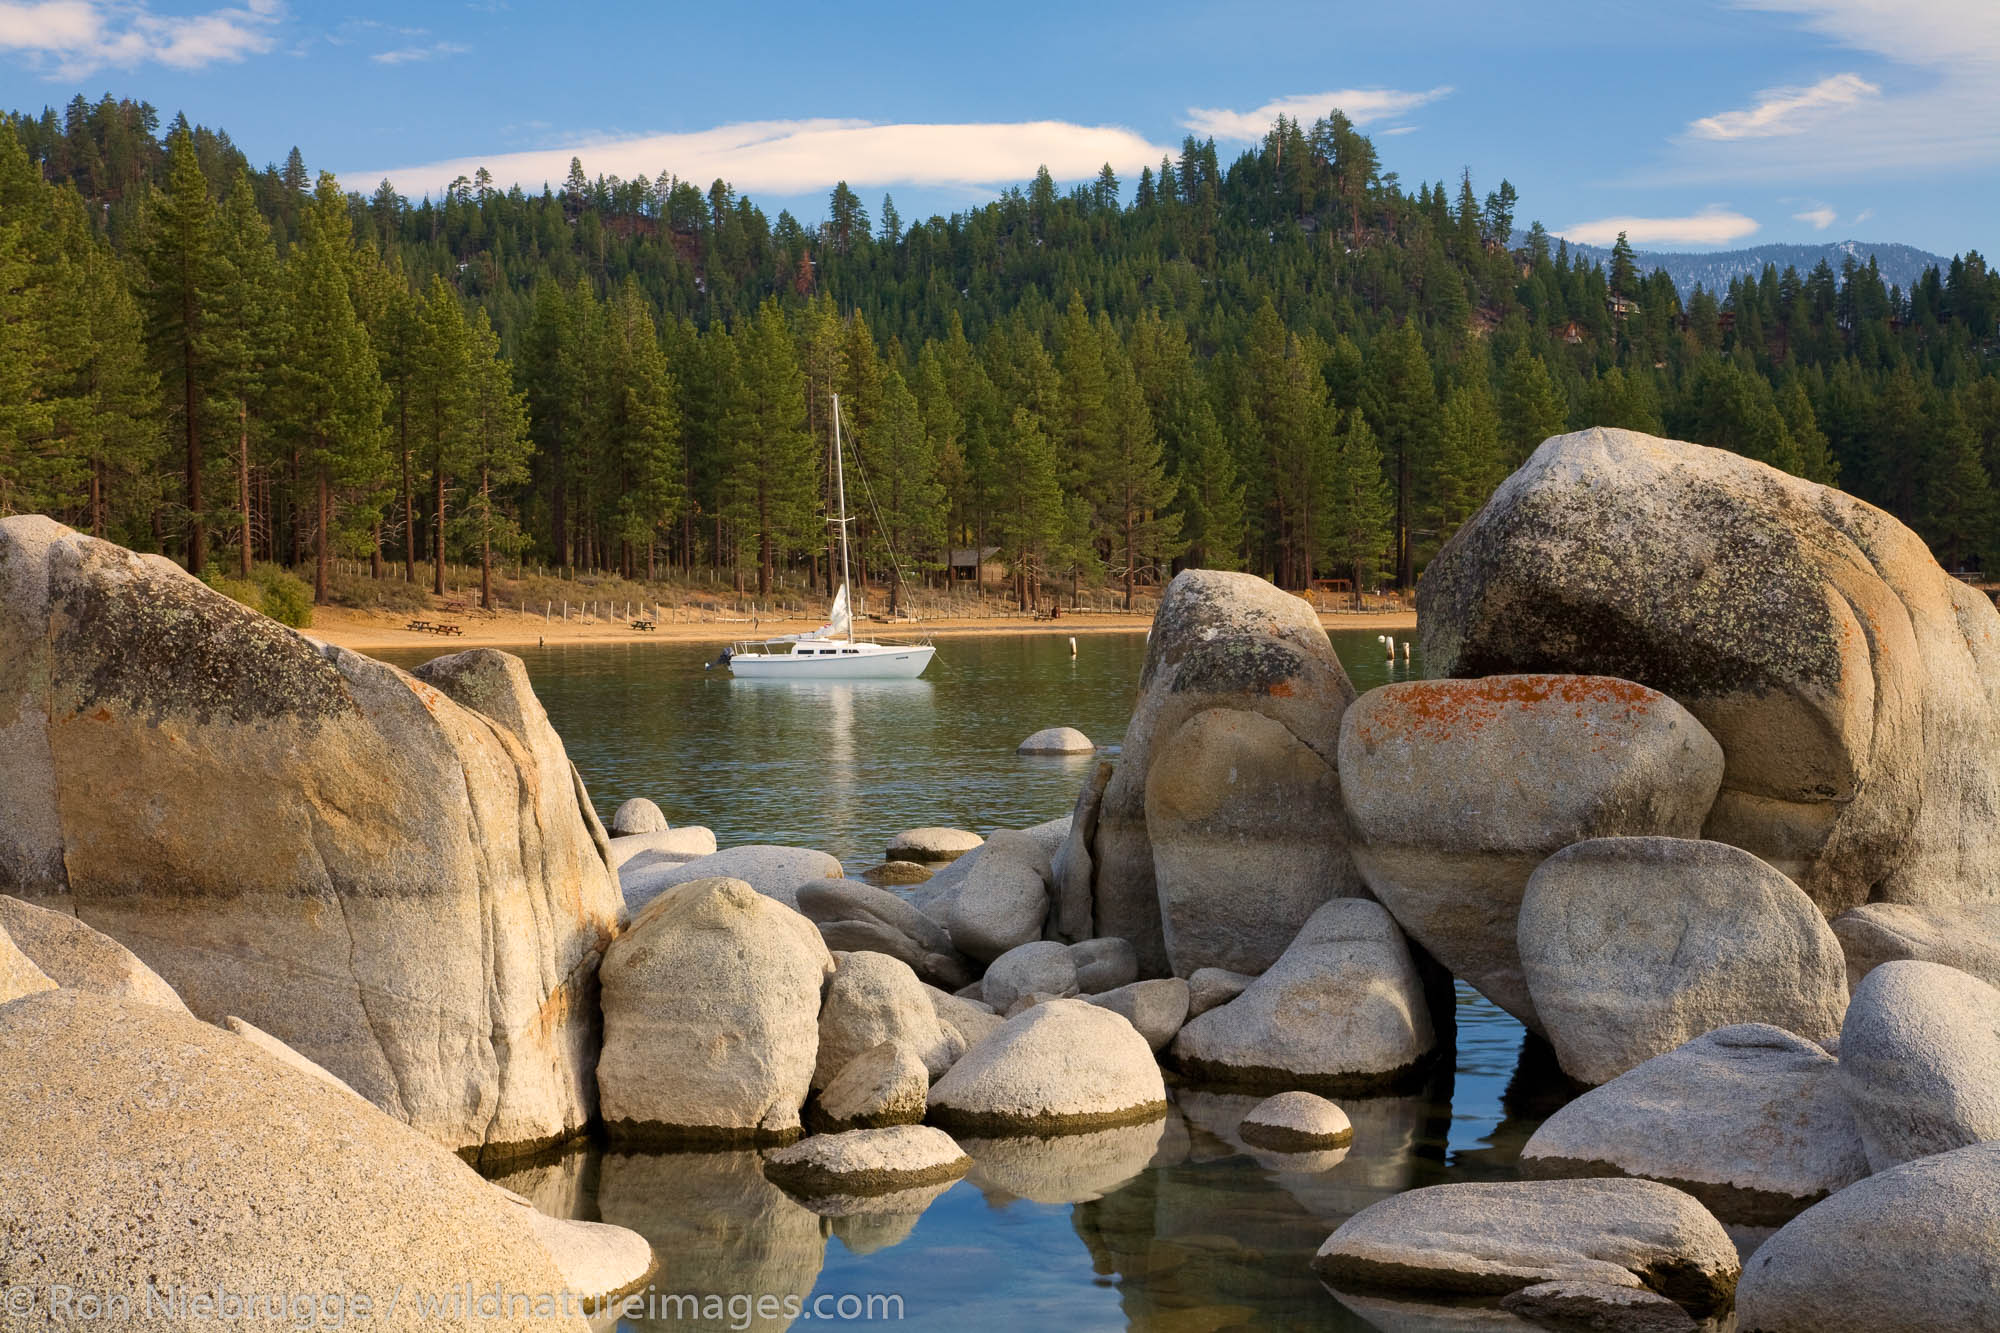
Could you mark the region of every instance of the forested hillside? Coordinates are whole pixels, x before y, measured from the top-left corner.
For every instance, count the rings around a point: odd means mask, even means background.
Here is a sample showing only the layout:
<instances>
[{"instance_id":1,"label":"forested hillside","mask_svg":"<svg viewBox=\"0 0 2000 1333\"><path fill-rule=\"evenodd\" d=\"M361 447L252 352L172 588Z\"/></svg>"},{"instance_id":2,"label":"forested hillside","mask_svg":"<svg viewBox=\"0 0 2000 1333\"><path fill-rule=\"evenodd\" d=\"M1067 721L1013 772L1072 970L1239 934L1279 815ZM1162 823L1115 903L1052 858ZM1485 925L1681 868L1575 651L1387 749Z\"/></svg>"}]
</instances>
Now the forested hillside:
<instances>
[{"instance_id":1,"label":"forested hillside","mask_svg":"<svg viewBox=\"0 0 2000 1333\"><path fill-rule=\"evenodd\" d=\"M1209 141L1122 182L1113 175L1061 192L1046 174L980 208L916 221L836 187L824 223L766 214L722 183L594 178L578 163L560 189L498 191L481 175L422 202L309 173L295 149L287 163L254 168L223 134L109 98L9 118L0 132L0 513L37 509L141 549L167 550L203 571L247 572L253 559L319 568L335 556L405 565L521 558L637 576L707 567L763 591L783 572L827 580L828 395L840 393L860 551L879 582L893 557L907 580L948 578L950 548L997 546L1024 603L1086 580L1145 585L1185 563L1254 569L1294 588L1327 576L1409 585L1438 546L1545 435L1593 424L1630 426L1724 447L1845 487L1913 523L1948 566L2000 559L2000 279L1975 252L1899 291L1869 265L1765 273L1681 300L1666 273L1641 274L1622 245L1601 268L1517 222L1510 184L1403 183L1345 118L1276 126L1262 144L1225 166Z\"/></svg>"}]
</instances>

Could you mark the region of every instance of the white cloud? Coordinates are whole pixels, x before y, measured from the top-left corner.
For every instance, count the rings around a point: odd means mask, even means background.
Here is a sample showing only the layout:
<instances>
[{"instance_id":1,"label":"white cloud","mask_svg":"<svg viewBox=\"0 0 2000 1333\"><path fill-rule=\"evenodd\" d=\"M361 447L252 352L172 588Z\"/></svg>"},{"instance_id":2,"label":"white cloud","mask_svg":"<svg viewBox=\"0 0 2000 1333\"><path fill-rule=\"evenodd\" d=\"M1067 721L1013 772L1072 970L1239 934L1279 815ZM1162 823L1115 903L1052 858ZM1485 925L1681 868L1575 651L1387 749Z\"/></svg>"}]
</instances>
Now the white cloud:
<instances>
[{"instance_id":1,"label":"white cloud","mask_svg":"<svg viewBox=\"0 0 2000 1333\"><path fill-rule=\"evenodd\" d=\"M371 61L388 65L427 61L456 54L462 54L470 49L465 45L449 42L438 42L427 46L416 46L393 49L375 53L370 56Z\"/></svg>"},{"instance_id":2,"label":"white cloud","mask_svg":"<svg viewBox=\"0 0 2000 1333\"><path fill-rule=\"evenodd\" d=\"M1869 51L1899 63L1926 66L2000 65L2000 23L1996 23L1992 0L1734 0L1738 8L1798 15L1806 28L1850 48Z\"/></svg>"},{"instance_id":3,"label":"white cloud","mask_svg":"<svg viewBox=\"0 0 2000 1333\"><path fill-rule=\"evenodd\" d=\"M143 3L110 3L106 0L44 0L40 3L0 0L0 49L23 53L34 68L45 69L55 78L75 79L107 66L128 70L151 62L182 70L198 69L217 62L234 62L269 51L275 43L274 29L285 14L277 0L246 0L246 4L193 15L156 15Z\"/></svg>"},{"instance_id":4,"label":"white cloud","mask_svg":"<svg viewBox=\"0 0 2000 1333\"><path fill-rule=\"evenodd\" d=\"M1377 132L1382 136L1386 137L1406 135L1418 131L1421 127L1417 125L1400 125Z\"/></svg>"},{"instance_id":5,"label":"white cloud","mask_svg":"<svg viewBox=\"0 0 2000 1333\"><path fill-rule=\"evenodd\" d=\"M1792 214L1794 220L1810 223L1817 230L1827 230L1837 219L1837 212L1833 209L1824 205Z\"/></svg>"},{"instance_id":6,"label":"white cloud","mask_svg":"<svg viewBox=\"0 0 2000 1333\"><path fill-rule=\"evenodd\" d=\"M1808 87L1786 87L1761 91L1755 104L1748 109L1728 111L1696 120L1688 127L1697 138L1731 140L1793 134L1803 132L1819 115L1829 111L1851 107L1864 100L1880 96L1881 88L1849 72L1826 78Z\"/></svg>"},{"instance_id":7,"label":"white cloud","mask_svg":"<svg viewBox=\"0 0 2000 1333\"><path fill-rule=\"evenodd\" d=\"M703 131L605 139L577 139L565 146L353 173L350 179L371 182L386 177L400 193L413 196L431 193L484 165L499 183L533 189L564 179L572 155L580 158L587 173L633 179L666 171L701 184L720 177L742 191L793 195L826 188L843 179L855 186L916 185L973 189L1020 182L1045 164L1058 180L1091 178L1106 161L1121 173L1135 172L1171 151L1127 129L1056 121L947 124L876 124L861 120L825 119L738 123Z\"/></svg>"},{"instance_id":8,"label":"white cloud","mask_svg":"<svg viewBox=\"0 0 2000 1333\"><path fill-rule=\"evenodd\" d=\"M1560 231L1560 235L1574 242L1593 245L1610 245L1622 232L1633 246L1687 245L1718 246L1740 240L1756 232L1761 224L1749 217L1720 207L1712 207L1695 214L1678 217L1653 218L1632 216L1609 217L1575 224Z\"/></svg>"},{"instance_id":9,"label":"white cloud","mask_svg":"<svg viewBox=\"0 0 2000 1333\"><path fill-rule=\"evenodd\" d=\"M1283 97L1248 111L1189 107L1183 125L1196 133L1221 140L1252 142L1262 138L1280 116L1308 124L1339 108L1358 126L1400 115L1437 100L1454 91L1447 85L1424 91L1384 89L1353 89Z\"/></svg>"}]
</instances>

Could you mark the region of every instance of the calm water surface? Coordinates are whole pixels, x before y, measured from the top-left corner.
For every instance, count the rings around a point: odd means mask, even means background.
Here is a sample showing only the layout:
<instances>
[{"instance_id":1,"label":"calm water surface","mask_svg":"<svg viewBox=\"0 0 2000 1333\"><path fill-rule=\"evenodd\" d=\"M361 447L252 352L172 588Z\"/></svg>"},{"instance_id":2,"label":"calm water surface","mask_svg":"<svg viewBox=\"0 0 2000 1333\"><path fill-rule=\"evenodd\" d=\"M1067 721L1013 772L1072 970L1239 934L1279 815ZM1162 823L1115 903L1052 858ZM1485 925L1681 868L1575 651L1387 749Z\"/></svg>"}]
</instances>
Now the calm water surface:
<instances>
[{"instance_id":1,"label":"calm water surface","mask_svg":"<svg viewBox=\"0 0 2000 1333\"><path fill-rule=\"evenodd\" d=\"M654 1289L709 1297L900 1295L907 1328L1183 1330L1432 1327L1421 1311L1367 1321L1333 1298L1309 1272L1311 1254L1338 1223L1382 1196L1443 1180L1510 1178L1522 1143L1565 1098L1546 1049L1481 997L1460 986L1456 1053L1422 1090L1400 1097L1342 1099L1358 1133L1347 1152L1303 1158L1249 1151L1235 1133L1253 1099L1183 1087L1165 1124L1059 1139L966 1143L976 1169L931 1201L906 1197L856 1215L824 1216L765 1182L754 1153L639 1155L583 1150L505 1181L549 1211L628 1226L648 1236L663 1266ZM1064 634L943 639L933 668L920 682L795 685L738 681L702 667L715 648L648 643L522 651L536 688L605 818L628 796L652 797L674 823L706 823L722 843L767 842L823 847L857 870L876 861L891 835L915 824L950 824L985 832L1066 815L1090 760L1017 757L1018 741L1044 726L1075 725L1103 747L1121 742L1146 647L1143 633L1080 635L1074 660ZM1357 691L1420 674L1421 663L1389 665L1374 632L1332 634ZM621 1325L637 1333L686 1328L780 1328L742 1305L718 1319L642 1318ZM390 654L407 665L430 654Z\"/></svg>"}]
</instances>

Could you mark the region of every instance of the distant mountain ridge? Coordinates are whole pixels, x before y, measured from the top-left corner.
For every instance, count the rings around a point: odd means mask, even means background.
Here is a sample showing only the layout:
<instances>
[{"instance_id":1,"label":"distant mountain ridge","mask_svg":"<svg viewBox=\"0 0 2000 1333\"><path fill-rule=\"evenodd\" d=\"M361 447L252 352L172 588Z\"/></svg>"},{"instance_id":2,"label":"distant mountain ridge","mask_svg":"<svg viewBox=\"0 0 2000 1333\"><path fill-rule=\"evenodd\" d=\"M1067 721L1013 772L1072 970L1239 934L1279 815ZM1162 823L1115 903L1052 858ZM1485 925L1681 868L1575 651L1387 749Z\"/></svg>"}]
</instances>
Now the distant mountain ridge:
<instances>
[{"instance_id":1,"label":"distant mountain ridge","mask_svg":"<svg viewBox=\"0 0 2000 1333\"><path fill-rule=\"evenodd\" d=\"M1760 275L1766 265L1774 265L1781 274L1789 265L1803 275L1824 259L1837 275L1849 255L1864 266L1872 254L1886 282L1907 292L1925 269L1934 266L1944 270L1950 259L1899 243L1877 243L1848 240L1821 244L1778 243L1727 251L1701 253L1636 251L1637 264L1642 273L1664 268L1684 298L1699 284L1714 293L1725 292L1731 279L1744 275ZM1570 249L1609 269L1611 248L1571 243Z\"/></svg>"}]
</instances>

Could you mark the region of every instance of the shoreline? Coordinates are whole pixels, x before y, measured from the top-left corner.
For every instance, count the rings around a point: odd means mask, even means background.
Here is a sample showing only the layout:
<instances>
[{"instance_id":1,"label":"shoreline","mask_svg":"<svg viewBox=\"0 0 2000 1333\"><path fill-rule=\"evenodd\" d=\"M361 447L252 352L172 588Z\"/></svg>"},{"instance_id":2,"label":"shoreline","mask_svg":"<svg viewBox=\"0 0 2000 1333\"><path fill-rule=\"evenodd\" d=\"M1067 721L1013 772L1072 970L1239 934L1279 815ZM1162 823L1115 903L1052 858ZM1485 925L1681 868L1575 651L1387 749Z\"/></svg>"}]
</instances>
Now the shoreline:
<instances>
[{"instance_id":1,"label":"shoreline","mask_svg":"<svg viewBox=\"0 0 2000 1333\"><path fill-rule=\"evenodd\" d=\"M668 621L652 631L635 631L623 620L546 619L516 612L474 613L447 618L462 629L458 634L442 635L405 628L412 614L317 606L313 625L301 632L354 652L435 647L441 654L471 647L518 647L656 643L725 645L737 641L808 632L824 622L809 619ZM1145 632L1152 626L1151 615L1080 612L1049 621L1022 616L956 617L921 622L857 626L861 636L890 642L918 637L964 637L1023 634L1080 635ZM1409 633L1416 628L1414 611L1391 612L1323 613L1318 618L1325 629ZM432 620L447 619L434 613L416 613Z\"/></svg>"}]
</instances>

